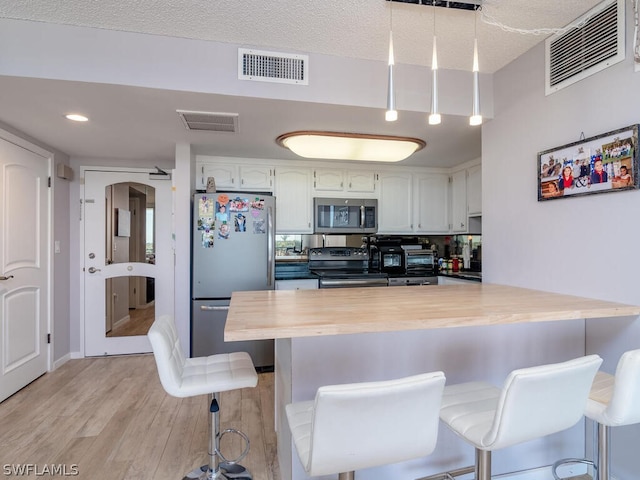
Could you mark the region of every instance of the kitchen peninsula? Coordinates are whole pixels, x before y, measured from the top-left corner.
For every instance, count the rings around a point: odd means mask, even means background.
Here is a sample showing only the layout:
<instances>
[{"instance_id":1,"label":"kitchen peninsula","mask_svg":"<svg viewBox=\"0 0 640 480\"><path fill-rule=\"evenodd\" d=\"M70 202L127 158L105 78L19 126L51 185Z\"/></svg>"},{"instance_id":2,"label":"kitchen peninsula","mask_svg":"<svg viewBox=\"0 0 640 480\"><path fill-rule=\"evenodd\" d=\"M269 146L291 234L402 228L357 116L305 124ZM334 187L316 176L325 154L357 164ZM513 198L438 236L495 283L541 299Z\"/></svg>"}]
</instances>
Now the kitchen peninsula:
<instances>
[{"instance_id":1,"label":"kitchen peninsula","mask_svg":"<svg viewBox=\"0 0 640 480\"><path fill-rule=\"evenodd\" d=\"M511 369L575 358L585 354L585 319L599 319L616 324L635 321L640 312L640 307L547 292L498 285L478 284L428 287L375 288L242 292L233 292L225 330L225 341L276 338L276 427L278 438L278 457L283 480L300 480L306 478L293 449L283 409L288 402L312 399L320 385L380 380L438 370L445 371L448 384L484 379L500 386ZM571 430L511 448L494 457L494 474L547 465L560 458L583 455L585 433L580 425ZM441 429L436 452L423 459L359 472L360 480L388 477L416 478L473 463L473 450L445 429ZM613 317L628 317L616 321Z\"/></svg>"}]
</instances>

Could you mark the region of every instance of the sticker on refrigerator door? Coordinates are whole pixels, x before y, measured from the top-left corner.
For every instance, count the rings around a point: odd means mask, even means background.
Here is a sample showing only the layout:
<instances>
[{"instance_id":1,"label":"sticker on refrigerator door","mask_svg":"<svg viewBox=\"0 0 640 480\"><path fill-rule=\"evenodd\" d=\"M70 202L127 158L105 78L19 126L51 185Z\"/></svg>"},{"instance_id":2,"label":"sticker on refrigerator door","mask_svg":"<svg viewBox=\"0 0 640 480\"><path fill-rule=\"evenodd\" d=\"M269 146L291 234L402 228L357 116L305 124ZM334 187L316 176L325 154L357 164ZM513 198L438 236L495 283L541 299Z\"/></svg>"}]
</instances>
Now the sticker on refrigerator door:
<instances>
[{"instance_id":1,"label":"sticker on refrigerator door","mask_svg":"<svg viewBox=\"0 0 640 480\"><path fill-rule=\"evenodd\" d=\"M199 217L197 223L197 229L200 230L210 230L214 228L214 221L213 217L209 216L211 217Z\"/></svg>"},{"instance_id":2,"label":"sticker on refrigerator door","mask_svg":"<svg viewBox=\"0 0 640 480\"><path fill-rule=\"evenodd\" d=\"M246 198L243 199L239 197L235 197L237 198L230 200L229 209L230 212L249 212L249 200Z\"/></svg>"},{"instance_id":3,"label":"sticker on refrigerator door","mask_svg":"<svg viewBox=\"0 0 640 480\"><path fill-rule=\"evenodd\" d=\"M230 231L230 227L228 223L224 222L220 225L218 233L218 238L223 239L228 239L229 237Z\"/></svg>"},{"instance_id":4,"label":"sticker on refrigerator door","mask_svg":"<svg viewBox=\"0 0 640 480\"><path fill-rule=\"evenodd\" d=\"M228 222L229 218L229 215L227 211L227 204L225 203L216 202L216 211L215 216L216 222Z\"/></svg>"},{"instance_id":5,"label":"sticker on refrigerator door","mask_svg":"<svg viewBox=\"0 0 640 480\"><path fill-rule=\"evenodd\" d=\"M265 219L258 219L253 221L253 233L256 234L266 234L266 223Z\"/></svg>"},{"instance_id":6,"label":"sticker on refrigerator door","mask_svg":"<svg viewBox=\"0 0 640 480\"><path fill-rule=\"evenodd\" d=\"M201 244L203 248L212 248L214 245L214 231L212 228L211 230L207 230L202 233L202 240Z\"/></svg>"},{"instance_id":7,"label":"sticker on refrigerator door","mask_svg":"<svg viewBox=\"0 0 640 480\"><path fill-rule=\"evenodd\" d=\"M246 232L246 218L242 213L238 213L234 218L234 224L236 233L237 232Z\"/></svg>"},{"instance_id":8,"label":"sticker on refrigerator door","mask_svg":"<svg viewBox=\"0 0 640 480\"><path fill-rule=\"evenodd\" d=\"M212 217L213 215L214 200L211 197L203 196L199 199L198 206L199 217Z\"/></svg>"},{"instance_id":9,"label":"sticker on refrigerator door","mask_svg":"<svg viewBox=\"0 0 640 480\"><path fill-rule=\"evenodd\" d=\"M265 203L264 199L261 199L257 197L252 201L250 203L250 207L253 209L259 210L263 210L264 208L264 203Z\"/></svg>"}]
</instances>

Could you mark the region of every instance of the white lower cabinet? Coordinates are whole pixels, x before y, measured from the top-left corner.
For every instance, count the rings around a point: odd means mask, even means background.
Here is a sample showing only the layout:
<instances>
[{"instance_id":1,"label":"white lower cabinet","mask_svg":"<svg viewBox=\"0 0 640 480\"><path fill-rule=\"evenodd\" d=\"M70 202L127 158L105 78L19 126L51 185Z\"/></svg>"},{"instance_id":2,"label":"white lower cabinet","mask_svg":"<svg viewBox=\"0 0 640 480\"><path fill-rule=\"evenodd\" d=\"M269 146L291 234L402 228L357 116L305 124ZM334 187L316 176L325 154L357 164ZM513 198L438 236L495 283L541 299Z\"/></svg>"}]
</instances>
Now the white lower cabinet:
<instances>
[{"instance_id":1,"label":"white lower cabinet","mask_svg":"<svg viewBox=\"0 0 640 480\"><path fill-rule=\"evenodd\" d=\"M293 280L276 280L275 285L275 290L287 290L314 289L318 289L318 279L295 279Z\"/></svg>"}]
</instances>

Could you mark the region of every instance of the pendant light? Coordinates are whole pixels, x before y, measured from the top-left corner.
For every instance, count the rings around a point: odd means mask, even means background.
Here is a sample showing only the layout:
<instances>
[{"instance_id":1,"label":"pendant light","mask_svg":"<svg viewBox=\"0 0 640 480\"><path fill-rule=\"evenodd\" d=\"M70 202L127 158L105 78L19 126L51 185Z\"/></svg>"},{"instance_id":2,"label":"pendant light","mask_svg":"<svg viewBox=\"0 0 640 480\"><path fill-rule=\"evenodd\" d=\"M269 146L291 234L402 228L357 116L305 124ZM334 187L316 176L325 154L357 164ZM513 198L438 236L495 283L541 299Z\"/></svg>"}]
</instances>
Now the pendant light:
<instances>
[{"instance_id":1,"label":"pendant light","mask_svg":"<svg viewBox=\"0 0 640 480\"><path fill-rule=\"evenodd\" d=\"M390 122L392 121L396 121L398 117L397 111L395 105L395 93L393 73L394 61L392 29L392 2L390 2L390 24L389 47L388 74L387 110L385 114L385 120Z\"/></svg>"},{"instance_id":2,"label":"pendant light","mask_svg":"<svg viewBox=\"0 0 640 480\"><path fill-rule=\"evenodd\" d=\"M470 126L474 126L481 125L483 120L480 111L479 79L479 65L478 58L477 35L477 10L482 7L477 7L476 9L474 29L474 40L473 71L473 94L472 113L469 119Z\"/></svg>"},{"instance_id":3,"label":"pendant light","mask_svg":"<svg viewBox=\"0 0 640 480\"><path fill-rule=\"evenodd\" d=\"M435 17L436 11L435 4L435 0L433 1L433 30L434 34L433 39L432 64L431 63L432 77L431 113L428 118L428 123L431 125L436 125L441 123L441 116L438 111L438 102L437 79L437 72L438 68L437 59L437 53L435 27Z\"/></svg>"}]
</instances>

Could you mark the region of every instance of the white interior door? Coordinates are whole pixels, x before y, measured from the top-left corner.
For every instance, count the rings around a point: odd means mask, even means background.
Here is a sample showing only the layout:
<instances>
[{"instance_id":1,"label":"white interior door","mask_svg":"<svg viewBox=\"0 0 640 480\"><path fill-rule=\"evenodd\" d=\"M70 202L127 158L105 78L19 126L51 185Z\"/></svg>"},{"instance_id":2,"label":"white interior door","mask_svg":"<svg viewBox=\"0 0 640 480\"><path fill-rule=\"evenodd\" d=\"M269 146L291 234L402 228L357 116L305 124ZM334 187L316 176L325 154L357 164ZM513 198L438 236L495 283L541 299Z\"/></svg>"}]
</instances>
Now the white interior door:
<instances>
[{"instance_id":1,"label":"white interior door","mask_svg":"<svg viewBox=\"0 0 640 480\"><path fill-rule=\"evenodd\" d=\"M143 353L152 351L146 336L148 328L157 315L174 313L174 254L172 235L172 185L169 176L150 175L150 171L137 169L111 171L86 169L84 173L83 212L84 247L83 251L85 356L93 356Z\"/></svg>"},{"instance_id":2,"label":"white interior door","mask_svg":"<svg viewBox=\"0 0 640 480\"><path fill-rule=\"evenodd\" d=\"M0 402L44 373L48 367L49 350L47 346L47 336L49 331L50 235L50 196L48 184L50 165L49 159L0 138Z\"/></svg>"}]
</instances>

